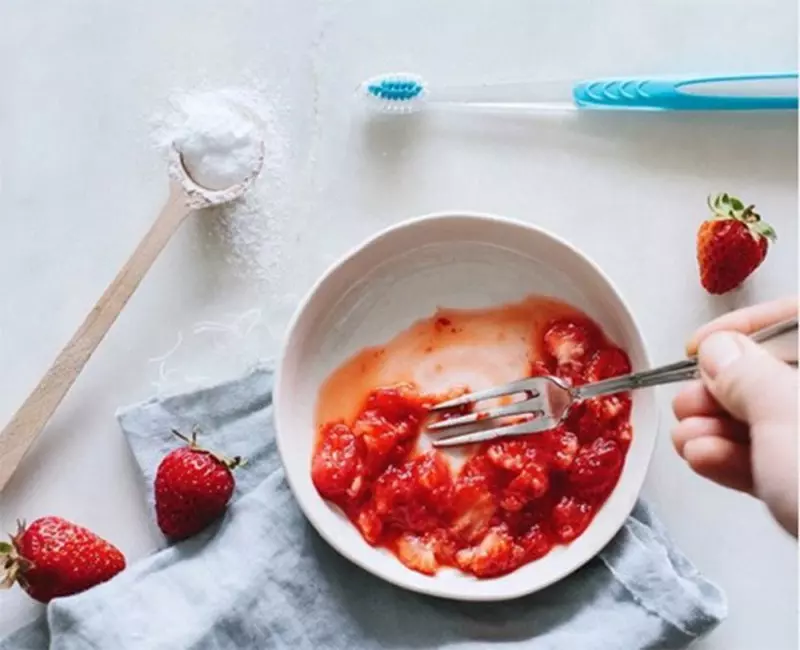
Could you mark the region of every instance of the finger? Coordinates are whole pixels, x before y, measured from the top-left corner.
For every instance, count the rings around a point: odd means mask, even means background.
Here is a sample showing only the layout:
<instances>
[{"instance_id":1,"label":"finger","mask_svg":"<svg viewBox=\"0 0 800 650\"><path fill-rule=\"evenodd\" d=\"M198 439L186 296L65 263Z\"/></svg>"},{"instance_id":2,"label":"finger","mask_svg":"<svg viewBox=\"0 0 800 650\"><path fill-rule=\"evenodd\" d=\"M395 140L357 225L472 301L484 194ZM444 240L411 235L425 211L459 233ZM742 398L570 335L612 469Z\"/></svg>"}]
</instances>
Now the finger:
<instances>
[{"instance_id":1,"label":"finger","mask_svg":"<svg viewBox=\"0 0 800 650\"><path fill-rule=\"evenodd\" d=\"M723 414L724 410L709 392L701 381L698 380L687 384L674 398L672 404L675 415L678 420L682 420L689 417L698 416L711 416Z\"/></svg>"},{"instance_id":2,"label":"finger","mask_svg":"<svg viewBox=\"0 0 800 650\"><path fill-rule=\"evenodd\" d=\"M765 349L744 335L733 332L716 332L701 342L698 355L699 365L704 383L717 402L737 420L748 423L753 429L766 423L778 423L796 421L797 405L797 372L773 356Z\"/></svg>"},{"instance_id":3,"label":"finger","mask_svg":"<svg viewBox=\"0 0 800 650\"><path fill-rule=\"evenodd\" d=\"M700 437L687 442L684 448L684 457L691 468L698 474L723 486L752 494L753 486L753 480L751 468L750 447L721 437Z\"/></svg>"},{"instance_id":4,"label":"finger","mask_svg":"<svg viewBox=\"0 0 800 650\"><path fill-rule=\"evenodd\" d=\"M693 335L686 346L687 355L694 356L697 352L699 343L711 333L722 330L731 330L749 334L768 326L797 315L798 311L798 300L796 296L792 296L730 312L716 319L699 328Z\"/></svg>"},{"instance_id":5,"label":"finger","mask_svg":"<svg viewBox=\"0 0 800 650\"><path fill-rule=\"evenodd\" d=\"M672 431L672 442L679 455L685 457L685 448L687 443L698 438L711 437L720 437L741 444L747 444L749 440L747 426L727 418L705 417L690 417L680 422Z\"/></svg>"}]
</instances>

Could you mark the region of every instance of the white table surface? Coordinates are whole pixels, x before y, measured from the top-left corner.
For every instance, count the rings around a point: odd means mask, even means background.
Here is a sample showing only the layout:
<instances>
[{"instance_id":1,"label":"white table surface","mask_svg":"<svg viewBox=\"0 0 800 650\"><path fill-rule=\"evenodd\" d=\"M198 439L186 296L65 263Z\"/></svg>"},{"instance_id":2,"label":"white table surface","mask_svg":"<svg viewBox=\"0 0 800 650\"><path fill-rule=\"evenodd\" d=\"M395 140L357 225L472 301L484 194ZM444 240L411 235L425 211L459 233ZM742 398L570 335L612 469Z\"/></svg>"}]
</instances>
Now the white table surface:
<instances>
[{"instance_id":1,"label":"white table surface","mask_svg":"<svg viewBox=\"0 0 800 650\"><path fill-rule=\"evenodd\" d=\"M294 302L332 260L370 234L407 216L453 208L499 213L537 223L570 239L604 267L630 302L658 363L681 354L684 338L695 326L734 306L797 292L797 131L794 117L621 115L582 120L462 118L366 128L348 103L355 83L376 72L403 69L421 72L435 84L602 75L782 70L796 66L796 4L791 0L510 1L240 0L235 2L142 0L125 3L42 0L0 3L0 305L0 423L10 418L147 229L166 195L165 165L150 144L149 117L175 88L238 85L253 79L270 91L288 148L283 187L274 196L284 220L275 235L284 259L266 283L239 280L193 221L172 241L15 476L0 503L0 530L10 530L15 518L56 513L89 526L119 545L132 561L153 549L154 541L135 468L114 420L115 408L151 396L160 371L152 358L171 348L182 331L185 346L173 377L231 375L259 356L275 355ZM730 618L696 647L728 650L797 648L797 560L795 543L778 531L759 503L694 477L674 454L667 434L670 391L663 391L664 427L645 490L684 552L730 596ZM698 287L693 243L706 195L723 189L756 203L781 238L744 291L712 300ZM233 343L190 333L198 320L227 318L257 307L262 316L248 339ZM0 636L33 617L39 609L18 591L0 595Z\"/></svg>"}]
</instances>

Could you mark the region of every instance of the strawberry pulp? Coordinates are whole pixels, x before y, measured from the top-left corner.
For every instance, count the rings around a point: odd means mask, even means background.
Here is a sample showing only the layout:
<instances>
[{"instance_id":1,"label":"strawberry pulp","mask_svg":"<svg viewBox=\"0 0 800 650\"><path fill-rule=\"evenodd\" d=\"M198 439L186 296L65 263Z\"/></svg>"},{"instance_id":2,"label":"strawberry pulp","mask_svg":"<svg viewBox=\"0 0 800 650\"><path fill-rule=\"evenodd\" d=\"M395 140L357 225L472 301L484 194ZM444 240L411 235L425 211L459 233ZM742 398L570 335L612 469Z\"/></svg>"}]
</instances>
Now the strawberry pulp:
<instances>
[{"instance_id":1,"label":"strawberry pulp","mask_svg":"<svg viewBox=\"0 0 800 650\"><path fill-rule=\"evenodd\" d=\"M555 545L569 543L583 533L617 484L632 435L630 423L631 400L627 393L595 399L574 407L564 424L548 432L475 445L460 467L454 468L444 453L423 449L422 431L431 405L469 390L464 384L443 386L441 378L409 375L390 362L398 352L416 369L415 352L427 357L437 351L442 353L432 368L454 359L453 346L501 345L508 355L513 348L521 358L527 375L554 374L576 384L630 372L628 356L608 340L597 325L578 311L549 299L529 299L523 303L497 308L497 328L487 340L486 318L493 310L449 311L411 326L419 336L401 335L383 348L367 349L349 361L326 382L318 409L319 433L310 471L319 495L341 508L369 544L390 549L406 567L432 576L442 566L455 567L481 578L499 576L546 555ZM344 397L346 388L365 388L370 381L380 382L356 403L349 395L351 412L332 417L331 400ZM485 378L487 383L499 381L495 375ZM404 350L391 347L400 340ZM357 371L360 381L352 382Z\"/></svg>"}]
</instances>

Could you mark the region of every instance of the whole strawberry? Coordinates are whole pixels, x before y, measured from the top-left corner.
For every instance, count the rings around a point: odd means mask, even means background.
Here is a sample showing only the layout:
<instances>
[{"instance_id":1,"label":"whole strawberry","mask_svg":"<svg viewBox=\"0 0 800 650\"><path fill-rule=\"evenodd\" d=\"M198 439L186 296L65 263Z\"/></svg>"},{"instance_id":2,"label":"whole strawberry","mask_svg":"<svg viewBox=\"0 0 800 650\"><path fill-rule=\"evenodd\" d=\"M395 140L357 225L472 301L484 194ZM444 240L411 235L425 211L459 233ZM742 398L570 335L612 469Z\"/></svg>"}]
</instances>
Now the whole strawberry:
<instances>
[{"instance_id":1,"label":"whole strawberry","mask_svg":"<svg viewBox=\"0 0 800 650\"><path fill-rule=\"evenodd\" d=\"M174 450L162 459L155 476L155 505L158 525L164 535L173 540L185 539L201 531L223 514L234 490L235 483L231 470L243 463L241 458L226 459L198 446L195 432L190 440L173 429L174 434L186 442L187 446Z\"/></svg>"},{"instance_id":2,"label":"whole strawberry","mask_svg":"<svg viewBox=\"0 0 800 650\"><path fill-rule=\"evenodd\" d=\"M55 516L47 516L36 520L26 527L23 522L18 522L18 532L11 536L11 543L0 542L0 559L5 575L0 586L7 589L17 582L33 598L45 604L54 598L72 595L84 591L113 577L125 568L125 558L119 550L87 529Z\"/></svg>"},{"instance_id":3,"label":"whole strawberry","mask_svg":"<svg viewBox=\"0 0 800 650\"><path fill-rule=\"evenodd\" d=\"M723 193L707 201L714 216L702 223L697 233L697 256L702 286L711 294L720 294L725 293L739 286L762 262L767 254L768 243L776 238L775 232L771 226L762 221L752 205L746 206L738 199Z\"/></svg>"}]
</instances>

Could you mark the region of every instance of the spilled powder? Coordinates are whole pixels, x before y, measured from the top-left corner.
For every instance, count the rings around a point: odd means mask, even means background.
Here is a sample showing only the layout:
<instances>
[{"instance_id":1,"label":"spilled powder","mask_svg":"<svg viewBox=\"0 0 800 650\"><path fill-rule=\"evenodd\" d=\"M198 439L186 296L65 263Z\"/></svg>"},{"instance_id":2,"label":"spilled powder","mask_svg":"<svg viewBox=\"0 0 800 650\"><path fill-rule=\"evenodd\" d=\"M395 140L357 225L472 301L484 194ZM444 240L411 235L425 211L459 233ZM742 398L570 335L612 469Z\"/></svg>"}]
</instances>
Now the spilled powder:
<instances>
[{"instance_id":1,"label":"spilled powder","mask_svg":"<svg viewBox=\"0 0 800 650\"><path fill-rule=\"evenodd\" d=\"M233 273L243 279L271 284L280 274L287 221L287 183L285 178L287 147L273 99L253 88L228 88L176 92L169 99L169 109L153 117L154 141L167 160L174 145L182 152L184 164L196 182L210 189L222 189L238 182L252 170L253 164L263 152L264 159L261 172L245 195L231 203L205 210L200 222L202 230L201 237L209 250L216 251Z\"/></svg>"}]
</instances>

